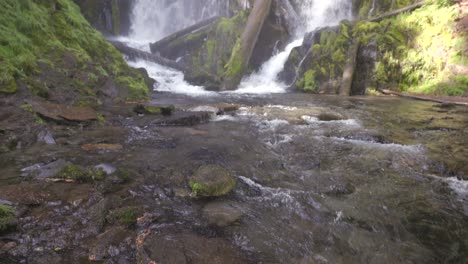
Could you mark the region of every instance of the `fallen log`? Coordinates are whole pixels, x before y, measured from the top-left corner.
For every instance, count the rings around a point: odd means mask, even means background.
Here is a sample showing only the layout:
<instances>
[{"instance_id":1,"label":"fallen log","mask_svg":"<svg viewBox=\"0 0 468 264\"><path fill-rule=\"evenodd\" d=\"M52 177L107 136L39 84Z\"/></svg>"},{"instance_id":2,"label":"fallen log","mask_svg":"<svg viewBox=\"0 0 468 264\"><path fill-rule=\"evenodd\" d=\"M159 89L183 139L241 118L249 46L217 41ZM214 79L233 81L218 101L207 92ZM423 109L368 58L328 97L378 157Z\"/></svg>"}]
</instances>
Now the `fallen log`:
<instances>
[{"instance_id":1,"label":"fallen log","mask_svg":"<svg viewBox=\"0 0 468 264\"><path fill-rule=\"evenodd\" d=\"M436 98L427 96L417 95L413 95L401 93L394 91L392 91L387 89L383 89L378 91L382 93L382 94L387 95L391 95L418 100L435 102L443 104L451 104L468 106L468 102L464 102L448 100L445 100L441 98Z\"/></svg>"},{"instance_id":2,"label":"fallen log","mask_svg":"<svg viewBox=\"0 0 468 264\"><path fill-rule=\"evenodd\" d=\"M386 18L398 15L404 12L412 11L421 7L426 3L423 0L422 2L418 2L408 6L392 11L388 12L373 18L372 18L367 21L374 22L378 22Z\"/></svg>"},{"instance_id":3,"label":"fallen log","mask_svg":"<svg viewBox=\"0 0 468 264\"><path fill-rule=\"evenodd\" d=\"M127 46L125 43L117 41L110 41L110 43L114 45L120 52L128 56L130 60L141 59L159 64L165 66L184 72L185 72L189 71L185 67L176 62L172 60L167 59L156 54L154 54L146 52Z\"/></svg>"},{"instance_id":4,"label":"fallen log","mask_svg":"<svg viewBox=\"0 0 468 264\"><path fill-rule=\"evenodd\" d=\"M225 90L233 90L238 86L246 70L257 42L265 21L270 13L272 4L272 0L256 0L247 21L247 23L243 32L232 52L230 61L227 66L223 88Z\"/></svg>"},{"instance_id":5,"label":"fallen log","mask_svg":"<svg viewBox=\"0 0 468 264\"><path fill-rule=\"evenodd\" d=\"M217 16L210 18L195 24L191 26L174 33L154 43L150 44L150 48L152 53L156 53L160 51L159 50L163 49L168 45L175 40L184 36L198 31L203 29L208 26L220 20L221 18L220 16Z\"/></svg>"}]
</instances>

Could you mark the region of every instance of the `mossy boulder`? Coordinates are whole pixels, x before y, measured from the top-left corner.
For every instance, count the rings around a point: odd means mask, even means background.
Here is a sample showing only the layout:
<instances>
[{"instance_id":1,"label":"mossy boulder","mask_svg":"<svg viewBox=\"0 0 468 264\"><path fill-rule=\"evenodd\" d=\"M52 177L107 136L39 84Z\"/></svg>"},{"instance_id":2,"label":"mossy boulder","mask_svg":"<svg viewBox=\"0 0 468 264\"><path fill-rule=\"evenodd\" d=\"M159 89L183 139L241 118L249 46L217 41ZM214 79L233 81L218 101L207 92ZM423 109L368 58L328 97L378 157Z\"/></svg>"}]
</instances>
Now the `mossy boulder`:
<instances>
[{"instance_id":1,"label":"mossy boulder","mask_svg":"<svg viewBox=\"0 0 468 264\"><path fill-rule=\"evenodd\" d=\"M144 211L142 207L132 206L127 206L129 207L124 207L113 210L112 210L106 218L107 222L108 222L112 224L117 224L129 227L134 226L136 225L138 217L139 217L143 215Z\"/></svg>"},{"instance_id":2,"label":"mossy boulder","mask_svg":"<svg viewBox=\"0 0 468 264\"><path fill-rule=\"evenodd\" d=\"M194 195L198 197L216 197L225 195L229 193L234 188L236 184L236 180L228 170L218 165L203 165L196 170L191 178L189 182L190 187Z\"/></svg>"},{"instance_id":3,"label":"mossy boulder","mask_svg":"<svg viewBox=\"0 0 468 264\"><path fill-rule=\"evenodd\" d=\"M72 180L81 183L86 183L96 181L100 181L104 180L107 175L105 171L99 168L92 168L88 169L72 164L68 164L59 171L55 177L67 180Z\"/></svg>"},{"instance_id":4,"label":"mossy boulder","mask_svg":"<svg viewBox=\"0 0 468 264\"><path fill-rule=\"evenodd\" d=\"M16 219L15 210L13 207L5 205L0 205L0 234L7 232L13 229L16 225Z\"/></svg>"}]
</instances>

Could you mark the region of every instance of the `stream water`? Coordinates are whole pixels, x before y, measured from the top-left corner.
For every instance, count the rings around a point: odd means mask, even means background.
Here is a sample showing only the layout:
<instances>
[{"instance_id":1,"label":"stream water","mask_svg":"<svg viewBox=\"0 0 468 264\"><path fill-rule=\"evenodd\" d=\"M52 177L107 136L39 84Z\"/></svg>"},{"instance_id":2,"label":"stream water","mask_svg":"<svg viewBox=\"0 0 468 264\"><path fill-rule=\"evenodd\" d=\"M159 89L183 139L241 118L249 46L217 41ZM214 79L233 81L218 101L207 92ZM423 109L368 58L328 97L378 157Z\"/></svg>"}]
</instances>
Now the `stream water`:
<instances>
[{"instance_id":1,"label":"stream water","mask_svg":"<svg viewBox=\"0 0 468 264\"><path fill-rule=\"evenodd\" d=\"M292 41L285 50L274 55L255 73L244 78L237 91L221 93L209 92L185 82L181 73L145 61L129 62L136 67L145 67L159 83L153 104L174 104L178 107L187 109L224 102L239 104L243 107L234 114L213 118L212 122L197 127L197 133L182 139L184 132L170 131L179 142L176 148L155 158L168 167L178 166L182 159L184 163L210 162L219 163L233 171L237 178L238 186L224 201L232 204L244 214L240 223L214 231L210 235L224 238L241 251L244 256L231 262L283 263L462 263L468 259L468 181L456 172L467 171L464 162L468 157L468 115L466 109L442 109L432 104L393 98L357 98L321 97L287 92L287 86L276 79L292 49L301 45L303 34L321 26L333 25L342 19L350 18L351 8L349 1L300 1L300 14L302 23L297 34L299 39ZM192 229L204 224L198 213L204 202L176 206L176 222L171 224L180 229L189 222ZM142 36L135 27L134 41ZM167 242L173 238L169 233L162 237ZM450 163L461 170L449 170Z\"/></svg>"},{"instance_id":2,"label":"stream water","mask_svg":"<svg viewBox=\"0 0 468 264\"><path fill-rule=\"evenodd\" d=\"M244 79L238 91L218 93L185 83L183 73L146 61L129 62L132 66L146 68L150 76L159 83L150 103L156 105L173 105L179 110L174 117L203 110L210 111L221 103L238 105L237 110L221 115L211 114L209 120L190 126L165 126L158 122L161 117L137 115L119 105L107 111L105 124L97 127L77 127L55 126L50 128L50 135L58 144L35 143L28 149L18 149L0 156L0 197L26 207L19 221L20 231L0 239L0 243L15 241L17 245L4 260L0 250L0 263L88 263L92 259L100 263L149 263L141 259L150 259L160 263L383 263L468 263L468 108L389 97L353 97L323 96L291 92L275 79L291 49L302 42L300 37L288 45L285 51L277 53L256 73ZM130 182L123 183L110 176L104 182L83 184L45 181L41 179L22 180L20 174L58 162L69 161L79 165L125 168L132 172ZM229 195L214 200L189 198L188 177L202 164L218 164L232 172L238 183ZM334 22L349 15L340 8L350 1L302 1L316 12L314 18L303 20L307 29ZM210 224L203 210L214 202L236 209L241 219L222 227ZM130 206L143 208L145 214L131 227L118 226L109 219L110 212ZM162 37L173 29L156 33L145 30L137 31L126 41L134 47L147 49L148 36ZM86 151L82 146L88 143L120 144L119 151ZM153 11L162 5L183 8L178 1L140 1L154 5ZM336 16L327 16L331 9Z\"/></svg>"}]
</instances>

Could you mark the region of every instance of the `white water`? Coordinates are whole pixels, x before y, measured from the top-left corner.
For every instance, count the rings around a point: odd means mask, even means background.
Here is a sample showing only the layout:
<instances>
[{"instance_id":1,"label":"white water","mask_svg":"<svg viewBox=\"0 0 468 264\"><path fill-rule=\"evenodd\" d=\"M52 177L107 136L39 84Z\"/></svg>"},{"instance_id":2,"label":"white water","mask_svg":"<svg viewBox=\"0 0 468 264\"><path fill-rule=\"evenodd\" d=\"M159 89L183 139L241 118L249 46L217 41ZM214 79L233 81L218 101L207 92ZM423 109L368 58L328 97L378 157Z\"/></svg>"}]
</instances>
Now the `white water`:
<instances>
[{"instance_id":1,"label":"white water","mask_svg":"<svg viewBox=\"0 0 468 264\"><path fill-rule=\"evenodd\" d=\"M204 19L218 15L223 15L228 11L229 5L228 1L224 0L180 0L174 1L152 0L136 0L132 15L133 16L130 37L139 41L154 42L168 35L184 28L192 25Z\"/></svg>"},{"instance_id":2,"label":"white water","mask_svg":"<svg viewBox=\"0 0 468 264\"><path fill-rule=\"evenodd\" d=\"M173 1L135 0L130 38L120 40L127 42L131 47L149 51L149 44L177 31L204 19L217 15L225 15L229 9L229 1L223 0L178 0ZM302 0L299 4L300 17L302 21L297 33L301 38L295 40L286 46L285 50L275 55L264 64L259 71L243 79L238 90L228 93L243 94L257 94L286 93L287 85L278 81L278 75L282 70L292 50L302 45L304 34L319 27L337 24L340 20L349 18L351 13L351 5L348 0L331 0L327 1L309 0ZM150 76L160 84L154 90L200 96L214 95L216 93L205 91L203 87L191 85L184 81L183 73L151 62L139 61L129 63L135 67L142 67L146 68Z\"/></svg>"},{"instance_id":3,"label":"white water","mask_svg":"<svg viewBox=\"0 0 468 264\"><path fill-rule=\"evenodd\" d=\"M302 45L304 39L299 39L290 43L283 52L281 52L274 56L264 64L262 66L259 72L253 74L243 79L240 85L238 90L234 91L236 93L254 94L275 93L283 93L286 91L287 85L283 83L278 81L278 74L282 71L287 60L290 54L293 49Z\"/></svg>"},{"instance_id":4,"label":"white water","mask_svg":"<svg viewBox=\"0 0 468 264\"><path fill-rule=\"evenodd\" d=\"M261 70L243 79L238 89L234 93L257 94L282 93L287 91L288 85L278 80L278 74L282 71L289 56L293 49L302 45L305 33L310 32L320 27L336 25L340 20L351 18L352 10L350 1L346 0L329 0L325 1L311 0L302 0L299 4L299 13L303 25L299 26L297 34L302 37L293 41L286 46L285 50L275 55L261 66Z\"/></svg>"}]
</instances>

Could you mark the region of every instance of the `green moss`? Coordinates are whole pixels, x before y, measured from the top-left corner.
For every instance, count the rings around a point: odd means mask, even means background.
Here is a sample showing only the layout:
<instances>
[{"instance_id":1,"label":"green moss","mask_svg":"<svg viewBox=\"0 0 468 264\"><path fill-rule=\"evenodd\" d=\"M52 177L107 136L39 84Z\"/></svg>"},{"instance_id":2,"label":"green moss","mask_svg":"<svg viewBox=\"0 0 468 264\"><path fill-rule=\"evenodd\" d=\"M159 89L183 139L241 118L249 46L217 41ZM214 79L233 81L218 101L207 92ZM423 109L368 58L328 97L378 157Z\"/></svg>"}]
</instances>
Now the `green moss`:
<instances>
[{"instance_id":1,"label":"green moss","mask_svg":"<svg viewBox=\"0 0 468 264\"><path fill-rule=\"evenodd\" d=\"M464 50L466 46L466 33L456 34L454 30L456 21L460 16L458 9L449 1L433 1L410 13L404 13L397 16L383 20L379 23L360 21L354 28L353 35L364 45L372 41L377 44L378 56L373 75L378 88L398 87L400 91L414 93L442 95L459 95L464 94L463 84L457 82L457 75L450 71L450 64L455 63L464 64ZM399 7L415 1L397 1Z\"/></svg>"},{"instance_id":2,"label":"green moss","mask_svg":"<svg viewBox=\"0 0 468 264\"><path fill-rule=\"evenodd\" d=\"M0 93L2 93L11 94L16 93L17 89L17 85L14 79L9 79L11 80L5 80L3 81L7 83L3 83L5 84L0 83Z\"/></svg>"},{"instance_id":3,"label":"green moss","mask_svg":"<svg viewBox=\"0 0 468 264\"><path fill-rule=\"evenodd\" d=\"M4 205L0 205L0 234L5 232L11 229L15 226L15 220L16 220L14 208L9 206Z\"/></svg>"},{"instance_id":4,"label":"green moss","mask_svg":"<svg viewBox=\"0 0 468 264\"><path fill-rule=\"evenodd\" d=\"M85 169L76 165L71 164L67 164L56 176L56 177L64 179L69 179L74 180L81 183L84 183L96 181L101 181L105 179L106 175L106 173L101 169Z\"/></svg>"},{"instance_id":5,"label":"green moss","mask_svg":"<svg viewBox=\"0 0 468 264\"><path fill-rule=\"evenodd\" d=\"M81 14L79 8L70 0L43 0L39 1L27 0L1 0L0 5L2 12L0 19L0 67L0 87L10 93L16 90L13 80L25 80L36 74L41 70L38 66L38 61L47 61L52 70L59 72L67 70L63 61L63 54L68 53L77 60L77 67L93 72L93 68L103 76L112 75L109 77L124 77L135 80L126 83L131 85L130 89L140 96L146 96L148 90L139 74L132 71L125 62L121 54L110 44L105 40L101 34L91 27ZM86 69L86 65L92 64L96 66Z\"/></svg>"},{"instance_id":6,"label":"green moss","mask_svg":"<svg viewBox=\"0 0 468 264\"><path fill-rule=\"evenodd\" d=\"M112 0L111 7L113 28L113 32L115 35L119 35L120 33L120 12L117 0Z\"/></svg>"},{"instance_id":7,"label":"green moss","mask_svg":"<svg viewBox=\"0 0 468 264\"><path fill-rule=\"evenodd\" d=\"M241 50L241 38L238 38L234 47L232 51L231 57L227 64L225 66L225 71L224 76L229 78L233 78L240 75L243 72L244 68L244 63L242 58L240 54Z\"/></svg>"},{"instance_id":8,"label":"green moss","mask_svg":"<svg viewBox=\"0 0 468 264\"><path fill-rule=\"evenodd\" d=\"M148 88L143 79L141 76L137 78L133 77L123 76L121 76L116 79L117 84L128 88L129 95L126 99L133 100L139 100L147 98L149 94L149 92Z\"/></svg>"},{"instance_id":9,"label":"green moss","mask_svg":"<svg viewBox=\"0 0 468 264\"><path fill-rule=\"evenodd\" d=\"M110 212L106 219L109 223L115 223L126 226L131 227L129 226L134 226L137 222L138 217L140 217L144 212L143 208L134 206L129 206L131 207L126 207L117 209Z\"/></svg>"}]
</instances>

